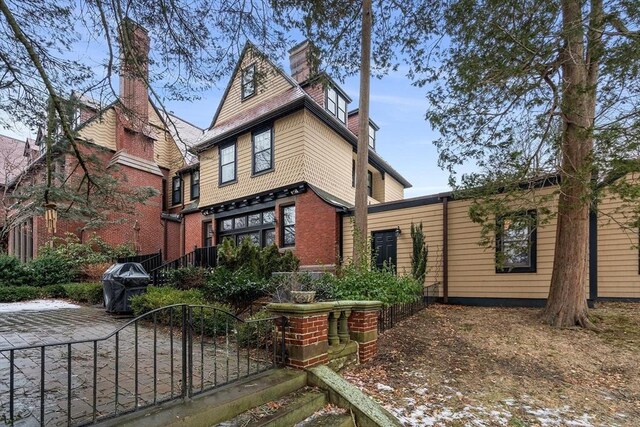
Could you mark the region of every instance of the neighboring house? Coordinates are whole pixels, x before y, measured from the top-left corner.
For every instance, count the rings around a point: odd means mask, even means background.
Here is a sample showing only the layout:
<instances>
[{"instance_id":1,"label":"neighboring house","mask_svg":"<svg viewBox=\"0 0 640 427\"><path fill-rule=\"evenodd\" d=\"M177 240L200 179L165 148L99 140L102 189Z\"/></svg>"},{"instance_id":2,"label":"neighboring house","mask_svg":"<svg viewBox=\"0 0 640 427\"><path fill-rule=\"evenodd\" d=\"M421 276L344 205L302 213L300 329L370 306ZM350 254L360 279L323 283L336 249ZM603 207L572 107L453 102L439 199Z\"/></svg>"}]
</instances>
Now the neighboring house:
<instances>
[{"instance_id":1,"label":"neighboring house","mask_svg":"<svg viewBox=\"0 0 640 427\"><path fill-rule=\"evenodd\" d=\"M77 108L73 113L73 124L77 133L77 141L84 155L97 157L99 165L119 181L120 188L136 188L145 187L154 189L156 194L142 203L131 207L133 214L124 214L115 210L106 212L112 221L97 228L89 228L82 222L65 220L59 215L55 235L62 236L66 233L76 234L81 240L95 233L111 244L129 244L142 254L162 250L167 258L179 257L179 248L174 243L179 231L179 218L168 208L170 201L166 180L186 165L185 154L193 139L201 135L202 130L172 115L163 116L150 99L146 84L147 76L131 72L127 68L127 64L124 60L120 80L120 101L103 107L96 102L85 97L78 97ZM24 219L9 232L8 251L26 261L37 255L38 248L50 241L53 236L46 227L42 215L36 214ZM40 148L38 157L30 162L22 181L14 177L11 191L20 191L21 186L44 179L44 162L46 151L43 138L37 138L36 145ZM138 59L148 56L149 38L145 30L134 24L132 28ZM56 159L56 165L67 175L72 174L77 162L72 154L66 153ZM61 212L66 208L64 204L56 208Z\"/></svg>"},{"instance_id":2,"label":"neighboring house","mask_svg":"<svg viewBox=\"0 0 640 427\"><path fill-rule=\"evenodd\" d=\"M341 214L353 207L355 198L354 176L358 127L357 110L348 111L350 97L330 78L310 81L307 55L308 43L304 42L290 51L291 77L250 44L244 50L232 76L210 126L193 149L200 161L180 170L172 179L172 207L182 207L185 252L197 246L216 245L226 238L239 242L246 237L262 246L274 243L279 247L293 250L306 268L334 268L340 261L342 227ZM368 177L369 202L373 204L402 199L409 183L375 152L378 126L371 120Z\"/></svg>"}]
</instances>

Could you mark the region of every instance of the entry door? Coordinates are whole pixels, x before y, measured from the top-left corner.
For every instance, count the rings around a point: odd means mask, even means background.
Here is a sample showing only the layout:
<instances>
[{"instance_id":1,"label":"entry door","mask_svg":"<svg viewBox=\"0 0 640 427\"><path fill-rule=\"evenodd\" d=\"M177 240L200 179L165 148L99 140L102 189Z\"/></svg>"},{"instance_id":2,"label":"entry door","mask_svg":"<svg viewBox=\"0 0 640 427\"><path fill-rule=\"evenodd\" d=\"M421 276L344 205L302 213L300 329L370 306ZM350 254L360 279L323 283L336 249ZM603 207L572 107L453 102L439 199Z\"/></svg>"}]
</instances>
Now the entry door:
<instances>
[{"instance_id":1,"label":"entry door","mask_svg":"<svg viewBox=\"0 0 640 427\"><path fill-rule=\"evenodd\" d=\"M385 262L395 268L397 259L397 239L395 230L389 230L387 231L377 231L372 233L373 248L375 256L375 266L379 269L383 268Z\"/></svg>"}]
</instances>

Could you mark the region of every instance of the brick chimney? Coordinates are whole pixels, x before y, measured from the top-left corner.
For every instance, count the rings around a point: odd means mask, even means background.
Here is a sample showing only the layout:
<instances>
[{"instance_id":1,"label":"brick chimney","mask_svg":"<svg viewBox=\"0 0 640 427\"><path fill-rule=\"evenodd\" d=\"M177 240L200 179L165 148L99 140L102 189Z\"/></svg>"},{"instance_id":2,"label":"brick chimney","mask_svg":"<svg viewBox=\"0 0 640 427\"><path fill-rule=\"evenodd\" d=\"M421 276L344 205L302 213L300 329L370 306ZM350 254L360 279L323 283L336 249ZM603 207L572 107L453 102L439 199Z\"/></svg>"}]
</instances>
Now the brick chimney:
<instances>
[{"instance_id":1,"label":"brick chimney","mask_svg":"<svg viewBox=\"0 0 640 427\"><path fill-rule=\"evenodd\" d=\"M312 65L310 62L310 50L312 47L311 43L307 40L306 40L289 50L289 54L291 73L293 79L300 83L306 82L311 73Z\"/></svg>"},{"instance_id":2,"label":"brick chimney","mask_svg":"<svg viewBox=\"0 0 640 427\"><path fill-rule=\"evenodd\" d=\"M143 126L148 123L148 91L147 87L148 77L148 57L150 45L150 40L146 30L138 24L129 19L125 19L120 28L120 46L121 66L119 91L121 101L126 113L134 123L139 123Z\"/></svg>"}]
</instances>

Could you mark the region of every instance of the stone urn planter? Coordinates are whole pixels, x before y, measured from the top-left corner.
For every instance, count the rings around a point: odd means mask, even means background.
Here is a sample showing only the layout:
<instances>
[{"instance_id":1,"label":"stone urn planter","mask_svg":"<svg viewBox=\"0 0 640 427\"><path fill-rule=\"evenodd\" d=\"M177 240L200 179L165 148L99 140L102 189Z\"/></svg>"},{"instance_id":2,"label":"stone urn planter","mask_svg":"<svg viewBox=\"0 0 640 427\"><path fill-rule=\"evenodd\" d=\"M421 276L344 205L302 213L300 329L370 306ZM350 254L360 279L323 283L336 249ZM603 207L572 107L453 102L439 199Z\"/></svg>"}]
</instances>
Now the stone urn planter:
<instances>
[{"instance_id":1,"label":"stone urn planter","mask_svg":"<svg viewBox=\"0 0 640 427\"><path fill-rule=\"evenodd\" d=\"M291 298L294 303L302 304L306 304L314 302L316 291L305 291L291 290Z\"/></svg>"}]
</instances>

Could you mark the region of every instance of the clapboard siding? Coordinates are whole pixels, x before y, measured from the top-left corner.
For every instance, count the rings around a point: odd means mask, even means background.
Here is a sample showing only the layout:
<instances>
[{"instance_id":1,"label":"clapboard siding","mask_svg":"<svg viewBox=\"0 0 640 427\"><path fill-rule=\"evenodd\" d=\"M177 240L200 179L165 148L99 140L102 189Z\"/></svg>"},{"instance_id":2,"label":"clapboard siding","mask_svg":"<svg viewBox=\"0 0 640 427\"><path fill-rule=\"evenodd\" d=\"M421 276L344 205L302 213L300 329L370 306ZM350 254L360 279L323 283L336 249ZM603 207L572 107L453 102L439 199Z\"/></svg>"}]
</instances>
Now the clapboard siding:
<instances>
[{"instance_id":1,"label":"clapboard siding","mask_svg":"<svg viewBox=\"0 0 640 427\"><path fill-rule=\"evenodd\" d=\"M428 271L425 281L425 285L442 282L443 267L442 262L442 203L369 214L368 219L368 226L369 232L392 229L400 227L402 233L398 236L397 247L397 270L399 274L410 274L411 270L412 240L410 233L411 223L418 224L422 221L429 252L427 262ZM353 216L344 216L343 221L343 256L348 263L352 255L353 247Z\"/></svg>"},{"instance_id":2,"label":"clapboard siding","mask_svg":"<svg viewBox=\"0 0 640 427\"><path fill-rule=\"evenodd\" d=\"M598 268L598 297L640 298L640 284L638 243L639 239L637 229L631 229L627 225L631 218L631 209L623 204L620 200L608 191L599 205L598 226L598 246L597 250ZM631 174L627 179L632 180L638 180Z\"/></svg>"}]
</instances>

